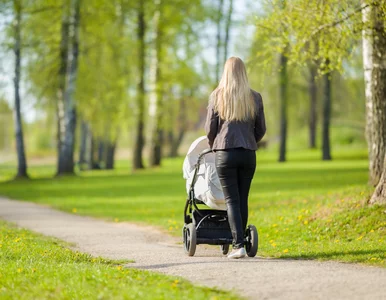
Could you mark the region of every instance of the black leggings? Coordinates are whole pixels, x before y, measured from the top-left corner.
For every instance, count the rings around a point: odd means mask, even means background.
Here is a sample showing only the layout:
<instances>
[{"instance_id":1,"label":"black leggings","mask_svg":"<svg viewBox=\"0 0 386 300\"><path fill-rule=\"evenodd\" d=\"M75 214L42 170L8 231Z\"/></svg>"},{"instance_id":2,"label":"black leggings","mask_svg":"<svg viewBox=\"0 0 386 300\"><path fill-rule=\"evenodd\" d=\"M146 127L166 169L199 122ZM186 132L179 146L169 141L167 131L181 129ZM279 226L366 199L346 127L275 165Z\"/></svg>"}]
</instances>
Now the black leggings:
<instances>
[{"instance_id":1,"label":"black leggings","mask_svg":"<svg viewBox=\"0 0 386 300\"><path fill-rule=\"evenodd\" d=\"M256 164L256 160L255 151L239 148L234 149L220 150L216 150L216 167L226 201L228 217L233 239L233 248L240 248L244 246L244 233L247 225L248 217L248 198L251 182L255 172Z\"/></svg>"}]
</instances>

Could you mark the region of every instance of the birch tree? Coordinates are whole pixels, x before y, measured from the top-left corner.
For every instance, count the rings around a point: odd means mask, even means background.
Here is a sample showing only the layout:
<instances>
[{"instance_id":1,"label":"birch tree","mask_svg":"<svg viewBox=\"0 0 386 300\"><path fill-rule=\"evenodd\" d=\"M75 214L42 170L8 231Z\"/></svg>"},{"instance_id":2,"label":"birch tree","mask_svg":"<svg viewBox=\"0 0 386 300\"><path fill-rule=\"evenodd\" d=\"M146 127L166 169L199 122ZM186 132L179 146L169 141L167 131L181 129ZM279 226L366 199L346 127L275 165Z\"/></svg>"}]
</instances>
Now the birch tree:
<instances>
[{"instance_id":1,"label":"birch tree","mask_svg":"<svg viewBox=\"0 0 386 300\"><path fill-rule=\"evenodd\" d=\"M67 57L68 61L68 65L66 75L66 81L63 99L64 107L64 113L65 131L64 138L61 142L61 145L59 161L58 175L67 174L74 174L74 152L75 140L76 118L76 106L75 93L78 65L79 43L80 4L81 0L71 0L70 7L71 19L71 24L69 32L69 49Z\"/></svg>"},{"instance_id":2,"label":"birch tree","mask_svg":"<svg viewBox=\"0 0 386 300\"><path fill-rule=\"evenodd\" d=\"M368 144L369 162L369 183L376 186L384 172L384 158L386 151L386 25L386 4L382 1L362 1L363 8L362 12L364 27L362 34L363 48L363 62L365 82L366 108L366 136ZM377 197L372 198L374 203Z\"/></svg>"}]
</instances>

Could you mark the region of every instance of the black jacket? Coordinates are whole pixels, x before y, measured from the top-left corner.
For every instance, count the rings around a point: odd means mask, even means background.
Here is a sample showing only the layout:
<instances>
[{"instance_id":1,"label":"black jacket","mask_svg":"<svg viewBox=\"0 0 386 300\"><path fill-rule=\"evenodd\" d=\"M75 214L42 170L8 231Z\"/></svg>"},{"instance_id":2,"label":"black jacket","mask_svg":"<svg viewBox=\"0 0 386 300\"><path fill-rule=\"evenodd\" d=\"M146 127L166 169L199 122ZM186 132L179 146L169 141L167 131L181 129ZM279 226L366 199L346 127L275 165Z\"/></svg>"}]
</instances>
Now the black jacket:
<instances>
[{"instance_id":1,"label":"black jacket","mask_svg":"<svg viewBox=\"0 0 386 300\"><path fill-rule=\"evenodd\" d=\"M262 98L260 94L253 90L251 90L257 107L257 112L254 119L246 122L236 121L225 121L220 119L218 113L214 111L213 105L210 101L208 108L205 129L209 142L210 147L214 150L219 150L235 148L243 148L251 150L257 150L257 143L264 137L266 130L264 111Z\"/></svg>"}]
</instances>

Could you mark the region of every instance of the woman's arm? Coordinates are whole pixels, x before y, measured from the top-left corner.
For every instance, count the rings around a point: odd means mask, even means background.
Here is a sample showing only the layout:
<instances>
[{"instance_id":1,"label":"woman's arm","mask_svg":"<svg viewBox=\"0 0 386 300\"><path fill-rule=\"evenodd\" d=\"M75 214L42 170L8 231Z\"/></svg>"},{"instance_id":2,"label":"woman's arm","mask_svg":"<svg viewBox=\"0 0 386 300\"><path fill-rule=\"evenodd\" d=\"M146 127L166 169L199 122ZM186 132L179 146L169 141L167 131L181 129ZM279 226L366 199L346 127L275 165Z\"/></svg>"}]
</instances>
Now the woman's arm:
<instances>
[{"instance_id":1,"label":"woman's arm","mask_svg":"<svg viewBox=\"0 0 386 300\"><path fill-rule=\"evenodd\" d=\"M262 139L266 132L266 128L264 110L263 103L261 95L259 93L258 106L259 110L257 116L255 120L255 127L254 131L255 137L257 143Z\"/></svg>"},{"instance_id":2,"label":"woman's arm","mask_svg":"<svg viewBox=\"0 0 386 300\"><path fill-rule=\"evenodd\" d=\"M214 111L213 107L210 103L207 109L207 116L205 125L205 129L209 143L210 148L214 147L213 146L214 141L217 135L219 119L218 114Z\"/></svg>"}]
</instances>

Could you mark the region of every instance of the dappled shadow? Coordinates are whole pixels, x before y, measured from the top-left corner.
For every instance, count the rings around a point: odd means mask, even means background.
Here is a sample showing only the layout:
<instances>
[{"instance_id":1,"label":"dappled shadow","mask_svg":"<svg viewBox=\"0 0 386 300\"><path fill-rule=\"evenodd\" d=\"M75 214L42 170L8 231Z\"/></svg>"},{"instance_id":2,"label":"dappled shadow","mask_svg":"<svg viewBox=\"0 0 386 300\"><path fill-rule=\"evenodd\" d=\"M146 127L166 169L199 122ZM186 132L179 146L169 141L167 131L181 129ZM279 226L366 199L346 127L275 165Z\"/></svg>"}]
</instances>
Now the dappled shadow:
<instances>
[{"instance_id":1,"label":"dappled shadow","mask_svg":"<svg viewBox=\"0 0 386 300\"><path fill-rule=\"evenodd\" d=\"M381 255L386 258L386 254L384 249L373 249L371 250L358 250L338 251L326 252L312 253L293 255L287 255L283 258L285 259L294 260L313 260L320 259L327 260L327 259L343 257L351 255L353 256L370 255Z\"/></svg>"},{"instance_id":2,"label":"dappled shadow","mask_svg":"<svg viewBox=\"0 0 386 300\"><path fill-rule=\"evenodd\" d=\"M125 266L129 267L147 270L158 269L189 265L206 264L208 265L213 264L243 264L258 263L262 261L267 262L273 262L279 262L284 260L276 259L259 257L249 258L251 257L246 257L242 259L237 260L224 258L220 260L213 256L213 260L203 260L201 256L196 256L191 258L192 261L178 262L174 262L148 265L148 264L143 265L139 264L128 264ZM203 256L206 258L208 256Z\"/></svg>"}]
</instances>

